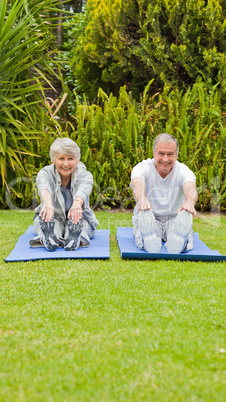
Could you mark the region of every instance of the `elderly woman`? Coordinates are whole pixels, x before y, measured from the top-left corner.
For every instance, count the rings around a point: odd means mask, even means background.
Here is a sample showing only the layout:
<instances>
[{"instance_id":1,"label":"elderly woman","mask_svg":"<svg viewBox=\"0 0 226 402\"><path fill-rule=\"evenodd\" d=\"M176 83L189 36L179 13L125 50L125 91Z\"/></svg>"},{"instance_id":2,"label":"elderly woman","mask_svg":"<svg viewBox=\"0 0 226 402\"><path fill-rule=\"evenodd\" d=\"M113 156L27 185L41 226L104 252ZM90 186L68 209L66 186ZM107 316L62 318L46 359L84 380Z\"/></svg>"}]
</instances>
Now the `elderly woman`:
<instances>
[{"instance_id":1,"label":"elderly woman","mask_svg":"<svg viewBox=\"0 0 226 402\"><path fill-rule=\"evenodd\" d=\"M40 198L42 202L36 209L36 213L34 219L34 231L37 236L29 241L30 247L39 247L44 245L47 250L52 251L59 247L64 247L66 251L75 250L79 247L84 247L89 245L91 240L94 236L98 222L93 211L89 208L89 196L92 190L93 180L92 174L86 170L85 165L80 160L80 149L74 141L68 138L57 138L50 147L50 157L52 164L41 169L37 176L36 182Z\"/></svg>"}]
</instances>

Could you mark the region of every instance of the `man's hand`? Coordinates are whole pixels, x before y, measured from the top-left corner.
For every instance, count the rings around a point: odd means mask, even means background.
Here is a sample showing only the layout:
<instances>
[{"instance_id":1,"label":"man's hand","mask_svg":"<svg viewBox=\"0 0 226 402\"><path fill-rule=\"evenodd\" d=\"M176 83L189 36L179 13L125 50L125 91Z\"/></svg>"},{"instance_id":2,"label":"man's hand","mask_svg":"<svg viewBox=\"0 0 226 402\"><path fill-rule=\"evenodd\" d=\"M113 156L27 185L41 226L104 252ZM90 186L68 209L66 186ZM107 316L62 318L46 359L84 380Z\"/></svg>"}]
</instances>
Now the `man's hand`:
<instances>
[{"instance_id":1,"label":"man's hand","mask_svg":"<svg viewBox=\"0 0 226 402\"><path fill-rule=\"evenodd\" d=\"M135 178L132 180L132 184L133 194L134 198L137 203L138 213L141 211L146 210L152 210L152 208L151 204L147 198L145 191L146 190L146 186L145 182L143 178L137 177L139 178Z\"/></svg>"},{"instance_id":2,"label":"man's hand","mask_svg":"<svg viewBox=\"0 0 226 402\"><path fill-rule=\"evenodd\" d=\"M140 211L147 210L152 210L152 208L151 204L148 200L146 196L145 197L145 198L137 203L138 210L138 214Z\"/></svg>"},{"instance_id":3,"label":"man's hand","mask_svg":"<svg viewBox=\"0 0 226 402\"><path fill-rule=\"evenodd\" d=\"M183 210L185 210L191 213L196 216L196 214L195 205L198 199L198 196L196 188L195 183L191 182L186 182L183 187L184 192L185 196L185 201L180 207L178 210L178 214Z\"/></svg>"},{"instance_id":4,"label":"man's hand","mask_svg":"<svg viewBox=\"0 0 226 402\"><path fill-rule=\"evenodd\" d=\"M82 217L82 211L83 199L79 197L76 197L70 209L68 214L68 218L71 218L73 224L77 224L80 220Z\"/></svg>"},{"instance_id":5,"label":"man's hand","mask_svg":"<svg viewBox=\"0 0 226 402\"><path fill-rule=\"evenodd\" d=\"M197 215L196 212L194 205L195 204L185 201L185 203L181 205L181 207L179 208L177 213L179 214L182 210L185 210L191 213L196 216Z\"/></svg>"}]
</instances>

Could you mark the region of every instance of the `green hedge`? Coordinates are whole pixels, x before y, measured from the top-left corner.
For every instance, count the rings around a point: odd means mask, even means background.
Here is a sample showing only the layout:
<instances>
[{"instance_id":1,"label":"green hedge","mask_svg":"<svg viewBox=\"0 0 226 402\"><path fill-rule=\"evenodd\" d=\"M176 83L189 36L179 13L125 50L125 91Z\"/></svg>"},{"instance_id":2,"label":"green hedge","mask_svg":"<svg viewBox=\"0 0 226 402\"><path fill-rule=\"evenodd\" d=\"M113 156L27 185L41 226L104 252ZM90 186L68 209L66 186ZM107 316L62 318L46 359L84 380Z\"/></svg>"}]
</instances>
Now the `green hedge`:
<instances>
[{"instance_id":1,"label":"green hedge","mask_svg":"<svg viewBox=\"0 0 226 402\"><path fill-rule=\"evenodd\" d=\"M89 0L87 4L86 13L76 15L70 20L65 22L65 33L64 46L68 57L63 62L66 69L65 78L76 90L86 94L91 99L95 99L99 86L107 93L118 94L119 86L126 85L133 93L133 97L138 97L143 91L149 80L154 79L153 88L153 93L166 84L172 88L176 87L185 90L196 82L197 78L201 77L210 87L219 82L224 95L226 90L225 67L225 24L226 26L224 0L182 0L178 1L172 0L107 0ZM64 56L62 52L61 56L63 61Z\"/></svg>"},{"instance_id":2,"label":"green hedge","mask_svg":"<svg viewBox=\"0 0 226 402\"><path fill-rule=\"evenodd\" d=\"M199 190L199 201L197 207L203 210L217 210L226 208L225 163L225 116L221 111L220 94L215 87L210 93L205 88L202 83L197 83L183 95L180 91L163 92L149 99L147 87L139 106L122 87L118 98L111 95L109 97L100 89L97 104L89 105L85 102L81 103L77 100L77 126L73 138L80 145L83 161L89 170L93 173L96 184L92 199L95 205L106 203L117 204L124 203L127 207L131 202L131 191L129 190L130 174L133 166L140 161L147 158L152 158L152 145L154 137L164 131L172 134L178 139L180 146L179 160L189 166L194 172L197 178L197 186Z\"/></svg>"},{"instance_id":3,"label":"green hedge","mask_svg":"<svg viewBox=\"0 0 226 402\"><path fill-rule=\"evenodd\" d=\"M210 91L206 89L203 83L197 83L185 93L165 89L162 93L149 97L149 92L152 82L150 82L143 94L138 105L125 88L121 87L120 92L117 98L112 95L108 96L100 88L96 102L90 105L85 98L82 102L78 97L74 105L74 130L60 132L56 135L70 136L81 148L82 160L93 175L95 183L90 202L96 207L122 206L126 207L134 205L130 188L129 189L131 171L134 165L144 159L152 157L152 145L154 137L163 131L174 135L178 139L180 146L179 160L189 166L194 172L197 178L197 185L199 193L199 200L196 207L204 211L208 210L217 211L226 209L225 162L225 132L225 113L222 112L221 97L217 86ZM38 147L33 150L43 157L39 159L29 156L28 161L30 182L23 182L13 186L11 193L12 202L27 208L31 203L32 192L31 188L34 184L34 177L38 170L48 162L48 149L53 137L47 134L42 141L39 137Z\"/></svg>"}]
</instances>

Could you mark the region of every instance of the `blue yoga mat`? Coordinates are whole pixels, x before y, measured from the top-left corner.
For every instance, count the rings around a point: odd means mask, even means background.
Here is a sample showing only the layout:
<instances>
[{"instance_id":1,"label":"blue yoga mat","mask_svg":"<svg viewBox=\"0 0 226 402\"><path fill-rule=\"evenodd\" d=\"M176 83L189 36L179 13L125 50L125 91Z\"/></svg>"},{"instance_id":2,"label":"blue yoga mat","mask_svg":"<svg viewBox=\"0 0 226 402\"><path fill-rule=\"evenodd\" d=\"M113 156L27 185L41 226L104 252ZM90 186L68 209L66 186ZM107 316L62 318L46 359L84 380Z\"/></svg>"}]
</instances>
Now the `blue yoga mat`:
<instances>
[{"instance_id":1,"label":"blue yoga mat","mask_svg":"<svg viewBox=\"0 0 226 402\"><path fill-rule=\"evenodd\" d=\"M199 238L198 233L194 233L194 246L192 250L184 253L178 254L168 254L163 242L160 253L149 253L143 250L141 250L136 246L134 238L132 234L132 228L126 227L117 227L117 239L122 258L129 259L147 259L154 260L158 259L173 260L171 259L180 260L208 261L226 261L226 257L224 254L223 256L217 251L213 251L207 246Z\"/></svg>"},{"instance_id":2,"label":"blue yoga mat","mask_svg":"<svg viewBox=\"0 0 226 402\"><path fill-rule=\"evenodd\" d=\"M6 262L19 261L23 261L43 259L63 259L67 258L74 259L106 259L110 257L110 253L109 240L110 230L97 230L95 236L91 241L90 247L79 248L75 251L66 251L62 248L59 248L52 252L47 251L44 247L34 248L29 247L29 240L35 236L32 224L25 233L26 234L21 235L17 242L15 247L10 254L5 260Z\"/></svg>"}]
</instances>

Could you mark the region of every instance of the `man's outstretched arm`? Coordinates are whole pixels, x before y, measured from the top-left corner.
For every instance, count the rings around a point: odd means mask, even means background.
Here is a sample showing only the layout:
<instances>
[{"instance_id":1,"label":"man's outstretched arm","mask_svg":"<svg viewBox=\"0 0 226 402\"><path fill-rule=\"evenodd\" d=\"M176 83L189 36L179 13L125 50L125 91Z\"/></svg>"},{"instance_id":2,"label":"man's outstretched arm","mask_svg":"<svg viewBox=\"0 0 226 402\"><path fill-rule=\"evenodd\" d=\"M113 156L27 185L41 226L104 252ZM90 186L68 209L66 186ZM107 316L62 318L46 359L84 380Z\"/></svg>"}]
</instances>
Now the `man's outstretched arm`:
<instances>
[{"instance_id":1,"label":"man's outstretched arm","mask_svg":"<svg viewBox=\"0 0 226 402\"><path fill-rule=\"evenodd\" d=\"M146 194L146 185L144 179L140 177L139 177L132 179L132 186L133 194L134 198L137 203L138 208L138 212L140 212L142 210L152 210L152 208L151 204L148 200Z\"/></svg>"},{"instance_id":2,"label":"man's outstretched arm","mask_svg":"<svg viewBox=\"0 0 226 402\"><path fill-rule=\"evenodd\" d=\"M178 213L182 211L183 210L185 210L193 214L194 215L196 215L195 205L198 199L198 195L195 183L190 181L189 181L185 183L184 182L183 189L185 196L185 201L181 206L178 211Z\"/></svg>"}]
</instances>

